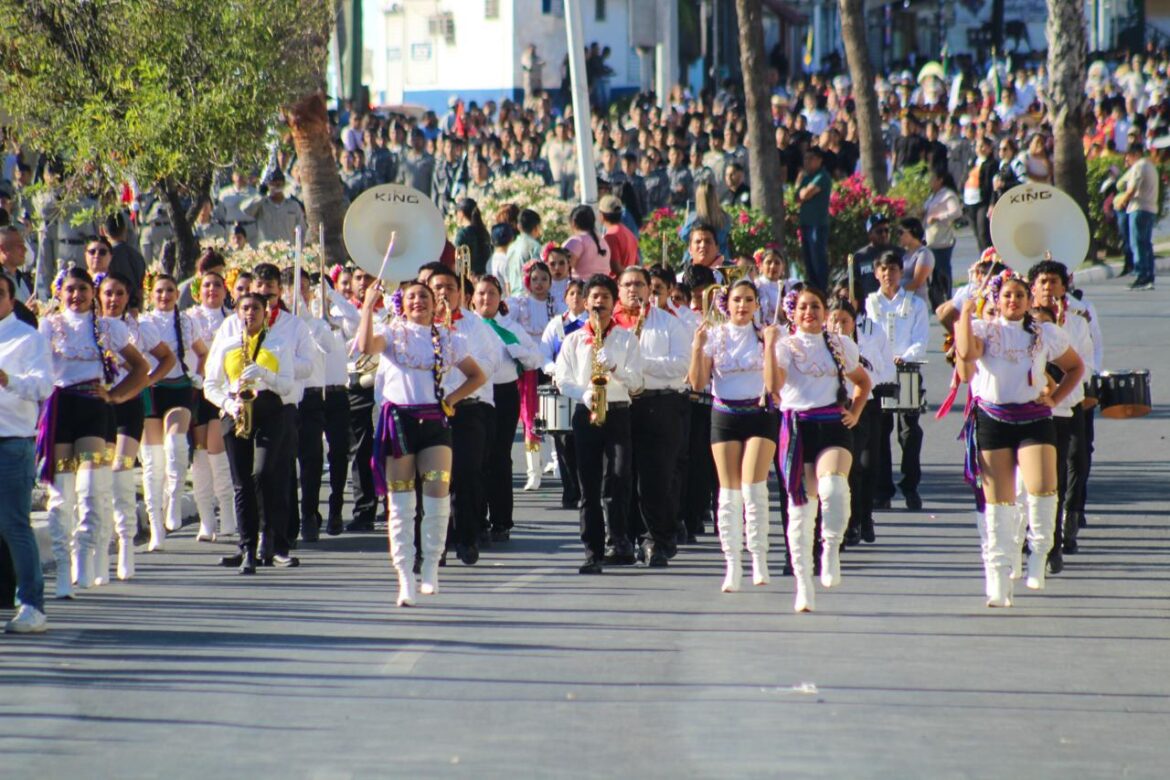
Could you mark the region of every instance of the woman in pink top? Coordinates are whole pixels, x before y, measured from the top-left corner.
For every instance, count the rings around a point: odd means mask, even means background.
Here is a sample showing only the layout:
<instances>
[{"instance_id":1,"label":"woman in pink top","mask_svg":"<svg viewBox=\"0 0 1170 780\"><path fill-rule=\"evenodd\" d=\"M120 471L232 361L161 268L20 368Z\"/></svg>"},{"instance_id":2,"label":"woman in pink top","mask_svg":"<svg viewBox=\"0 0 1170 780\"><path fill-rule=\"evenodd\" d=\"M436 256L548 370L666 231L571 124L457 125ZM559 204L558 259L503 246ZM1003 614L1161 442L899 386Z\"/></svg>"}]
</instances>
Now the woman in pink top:
<instances>
[{"instance_id":1,"label":"woman in pink top","mask_svg":"<svg viewBox=\"0 0 1170 780\"><path fill-rule=\"evenodd\" d=\"M570 266L574 278L587 279L594 274L602 274L609 275L611 271L607 246L596 234L596 218L592 207L585 205L579 205L570 213L570 223L575 233L564 243L564 248L570 253Z\"/></svg>"}]
</instances>

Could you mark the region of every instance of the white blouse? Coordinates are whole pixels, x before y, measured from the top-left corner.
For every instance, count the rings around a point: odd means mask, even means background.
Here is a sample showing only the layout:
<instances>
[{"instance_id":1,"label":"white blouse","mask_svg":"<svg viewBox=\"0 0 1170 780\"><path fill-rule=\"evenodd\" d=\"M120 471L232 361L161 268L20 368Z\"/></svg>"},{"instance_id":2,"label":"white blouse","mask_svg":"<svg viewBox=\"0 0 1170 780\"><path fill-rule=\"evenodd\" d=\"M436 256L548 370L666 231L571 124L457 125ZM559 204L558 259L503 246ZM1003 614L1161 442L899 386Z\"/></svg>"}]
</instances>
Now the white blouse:
<instances>
[{"instance_id":1,"label":"white blouse","mask_svg":"<svg viewBox=\"0 0 1170 780\"><path fill-rule=\"evenodd\" d=\"M209 345L213 342L215 334L226 318L232 314L231 310L224 307L211 309L201 304L189 308L185 312L196 326L197 338L203 341L205 345Z\"/></svg>"},{"instance_id":2,"label":"white blouse","mask_svg":"<svg viewBox=\"0 0 1170 780\"><path fill-rule=\"evenodd\" d=\"M386 344L378 370L382 374L378 396L380 403L391 403L399 405L437 404L434 379L435 351L431 327L413 323L401 318L395 318L389 322L375 326L374 334L385 338ZM444 374L470 354L464 335L440 327L438 331L442 373Z\"/></svg>"},{"instance_id":3,"label":"white blouse","mask_svg":"<svg viewBox=\"0 0 1170 780\"><path fill-rule=\"evenodd\" d=\"M154 324L130 317L126 317L121 320L128 328L130 343L144 356L153 359L149 354L160 342L160 336ZM129 373L124 363L119 359L117 371L117 381L121 382Z\"/></svg>"},{"instance_id":4,"label":"white blouse","mask_svg":"<svg viewBox=\"0 0 1170 780\"><path fill-rule=\"evenodd\" d=\"M1040 324L1039 340L1032 355L1033 335L1024 330L1022 321L1012 321L998 318L992 322L978 321L972 322L972 333L983 341L983 355L978 360L976 374L971 383L974 393L978 398L997 404L1019 404L1035 401L1046 386L1045 364L1061 355L1070 347L1068 337L1056 326L1046 323Z\"/></svg>"},{"instance_id":5,"label":"white blouse","mask_svg":"<svg viewBox=\"0 0 1170 780\"><path fill-rule=\"evenodd\" d=\"M509 315L496 314L495 322L516 336L519 343L514 345L506 345L484 317L479 317L494 339L497 353L496 368L488 378L491 384L506 384L517 381L519 377L518 362L523 370L539 369L542 364L541 352L537 344L522 326Z\"/></svg>"},{"instance_id":6,"label":"white blouse","mask_svg":"<svg viewBox=\"0 0 1170 780\"><path fill-rule=\"evenodd\" d=\"M753 324L739 326L724 322L711 330L704 348L704 354L712 359L712 392L716 397L727 400L744 400L758 398L764 393L764 356L762 334Z\"/></svg>"},{"instance_id":7,"label":"white blouse","mask_svg":"<svg viewBox=\"0 0 1170 780\"><path fill-rule=\"evenodd\" d=\"M91 312L77 314L67 309L60 313L41 319L38 330L50 340L54 384L59 387L66 387L83 382L104 381L102 350L119 354L130 342L130 335L126 324L120 320L107 318L97 318L97 343L94 334L94 316ZM102 349L97 348L99 341Z\"/></svg>"},{"instance_id":8,"label":"white blouse","mask_svg":"<svg viewBox=\"0 0 1170 780\"><path fill-rule=\"evenodd\" d=\"M176 357L175 365L164 379L168 380L181 378L185 375L193 375L197 373L199 360L192 346L197 341L202 339L202 332L186 312L178 314L184 349L181 362L176 333L174 312L153 311L140 316L140 321L153 324L160 338L172 351ZM157 366L157 361L151 355L146 355L152 370Z\"/></svg>"},{"instance_id":9,"label":"white blouse","mask_svg":"<svg viewBox=\"0 0 1170 780\"><path fill-rule=\"evenodd\" d=\"M566 309L564 301L557 301L551 295L544 301L540 301L528 295L512 297L507 299L508 315L511 319L519 323L534 340L538 341L549 322Z\"/></svg>"},{"instance_id":10,"label":"white blouse","mask_svg":"<svg viewBox=\"0 0 1170 780\"><path fill-rule=\"evenodd\" d=\"M786 371L786 380L781 392L781 406L783 410L803 411L833 405L838 402L839 381L837 364L822 334L809 334L798 331L776 342L776 358L778 365ZM859 348L853 340L830 334L829 341L842 357L844 373L849 373L859 365Z\"/></svg>"},{"instance_id":11,"label":"white blouse","mask_svg":"<svg viewBox=\"0 0 1170 780\"><path fill-rule=\"evenodd\" d=\"M866 370L874 386L897 382L897 372L891 346L882 329L866 317L857 322L857 343L860 355L868 361L871 367ZM853 383L846 378L846 389L852 393Z\"/></svg>"}]
</instances>

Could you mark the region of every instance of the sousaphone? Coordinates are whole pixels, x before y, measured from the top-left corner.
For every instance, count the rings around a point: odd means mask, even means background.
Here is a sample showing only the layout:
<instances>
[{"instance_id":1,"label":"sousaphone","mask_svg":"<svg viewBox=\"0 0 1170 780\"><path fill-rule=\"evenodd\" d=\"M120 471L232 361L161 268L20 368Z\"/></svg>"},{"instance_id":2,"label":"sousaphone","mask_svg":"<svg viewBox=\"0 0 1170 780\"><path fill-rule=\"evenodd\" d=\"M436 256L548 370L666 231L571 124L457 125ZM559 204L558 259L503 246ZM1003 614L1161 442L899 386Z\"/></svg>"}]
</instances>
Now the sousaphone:
<instances>
[{"instance_id":1,"label":"sousaphone","mask_svg":"<svg viewBox=\"0 0 1170 780\"><path fill-rule=\"evenodd\" d=\"M1029 182L1012 188L1002 195L995 205L991 220L991 233L992 243L1006 264L1018 273L1025 274L1032 265L1049 257L1073 270L1085 260L1090 244L1089 226L1083 212L1073 198L1062 190L1048 184Z\"/></svg>"},{"instance_id":2,"label":"sousaphone","mask_svg":"<svg viewBox=\"0 0 1170 780\"><path fill-rule=\"evenodd\" d=\"M368 189L352 202L345 215L343 237L347 252L358 267L388 283L395 284L415 278L420 266L439 259L446 243L446 229L441 212L426 195L412 188L395 184L385 184ZM392 234L395 240L390 248Z\"/></svg>"}]
</instances>

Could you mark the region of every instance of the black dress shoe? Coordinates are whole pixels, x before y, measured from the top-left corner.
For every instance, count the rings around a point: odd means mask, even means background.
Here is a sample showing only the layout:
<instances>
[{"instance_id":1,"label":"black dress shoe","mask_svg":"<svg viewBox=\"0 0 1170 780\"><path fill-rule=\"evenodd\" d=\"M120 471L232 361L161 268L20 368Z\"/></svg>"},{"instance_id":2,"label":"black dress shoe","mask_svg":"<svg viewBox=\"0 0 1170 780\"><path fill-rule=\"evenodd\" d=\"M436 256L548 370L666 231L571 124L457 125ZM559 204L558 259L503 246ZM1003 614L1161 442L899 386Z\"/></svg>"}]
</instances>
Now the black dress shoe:
<instances>
[{"instance_id":1,"label":"black dress shoe","mask_svg":"<svg viewBox=\"0 0 1170 780\"><path fill-rule=\"evenodd\" d=\"M603 568L601 563L595 557L591 555L585 561L578 569L578 573L584 575L595 575L603 573Z\"/></svg>"},{"instance_id":2,"label":"black dress shoe","mask_svg":"<svg viewBox=\"0 0 1170 780\"><path fill-rule=\"evenodd\" d=\"M1079 545L1076 538L1066 536L1063 542L1063 553L1072 555L1079 553Z\"/></svg>"},{"instance_id":3,"label":"black dress shoe","mask_svg":"<svg viewBox=\"0 0 1170 780\"><path fill-rule=\"evenodd\" d=\"M302 527L301 532L302 541L306 543L315 543L319 542L319 530L314 523L311 527Z\"/></svg>"},{"instance_id":4,"label":"black dress shoe","mask_svg":"<svg viewBox=\"0 0 1170 780\"><path fill-rule=\"evenodd\" d=\"M844 536L844 542L845 546L849 547L858 546L861 542L861 533L860 528L852 527L848 527Z\"/></svg>"},{"instance_id":5,"label":"black dress shoe","mask_svg":"<svg viewBox=\"0 0 1170 780\"><path fill-rule=\"evenodd\" d=\"M636 562L636 558L632 543L624 541L616 544L608 551L604 557L604 563L607 565L634 565Z\"/></svg>"},{"instance_id":6,"label":"black dress shoe","mask_svg":"<svg viewBox=\"0 0 1170 780\"><path fill-rule=\"evenodd\" d=\"M349 533L370 532L374 531L374 524L372 520L361 520L355 519L345 526L345 531Z\"/></svg>"},{"instance_id":7,"label":"black dress shoe","mask_svg":"<svg viewBox=\"0 0 1170 780\"><path fill-rule=\"evenodd\" d=\"M860 531L862 540L867 543L874 543L876 539L875 531L872 517L867 517L862 520Z\"/></svg>"},{"instance_id":8,"label":"black dress shoe","mask_svg":"<svg viewBox=\"0 0 1170 780\"><path fill-rule=\"evenodd\" d=\"M233 568L241 565L244 557L242 554L222 556L219 561L220 566L229 568ZM255 565L255 562L253 558L253 569Z\"/></svg>"},{"instance_id":9,"label":"black dress shoe","mask_svg":"<svg viewBox=\"0 0 1170 780\"><path fill-rule=\"evenodd\" d=\"M648 542L635 546L635 559L636 563L646 563L648 559L649 555L648 549L652 549L652 544Z\"/></svg>"},{"instance_id":10,"label":"black dress shoe","mask_svg":"<svg viewBox=\"0 0 1170 780\"><path fill-rule=\"evenodd\" d=\"M477 538L478 546L484 549L490 548L492 545L492 535L490 529L481 529Z\"/></svg>"},{"instance_id":11,"label":"black dress shoe","mask_svg":"<svg viewBox=\"0 0 1170 780\"><path fill-rule=\"evenodd\" d=\"M923 505L921 498L916 490L905 490L904 495L907 509L911 511L918 511L922 509Z\"/></svg>"},{"instance_id":12,"label":"black dress shoe","mask_svg":"<svg viewBox=\"0 0 1170 780\"><path fill-rule=\"evenodd\" d=\"M344 530L344 526L340 517L331 517L328 521L325 528L325 533L330 536L336 536L341 534Z\"/></svg>"},{"instance_id":13,"label":"black dress shoe","mask_svg":"<svg viewBox=\"0 0 1170 780\"><path fill-rule=\"evenodd\" d=\"M238 573L241 575L254 575L256 572L256 559L253 553L249 553L245 555L232 556L240 559Z\"/></svg>"},{"instance_id":14,"label":"black dress shoe","mask_svg":"<svg viewBox=\"0 0 1170 780\"><path fill-rule=\"evenodd\" d=\"M669 562L669 558L664 550L657 546L651 549L647 565L651 568L664 568L668 566Z\"/></svg>"},{"instance_id":15,"label":"black dress shoe","mask_svg":"<svg viewBox=\"0 0 1170 780\"><path fill-rule=\"evenodd\" d=\"M457 554L461 562L467 565L474 565L479 560L479 552L476 545L465 546L459 545L457 548Z\"/></svg>"},{"instance_id":16,"label":"black dress shoe","mask_svg":"<svg viewBox=\"0 0 1170 780\"><path fill-rule=\"evenodd\" d=\"M875 498L873 501L873 508L876 509L887 510L891 508L891 499L887 498Z\"/></svg>"},{"instance_id":17,"label":"black dress shoe","mask_svg":"<svg viewBox=\"0 0 1170 780\"><path fill-rule=\"evenodd\" d=\"M1047 560L1047 566L1049 574L1058 574L1062 572L1064 567L1063 562L1063 555L1061 551L1053 550L1049 554Z\"/></svg>"},{"instance_id":18,"label":"black dress shoe","mask_svg":"<svg viewBox=\"0 0 1170 780\"><path fill-rule=\"evenodd\" d=\"M299 567L300 563L299 558L286 554L277 554L272 557L270 565L279 568L294 568Z\"/></svg>"},{"instance_id":19,"label":"black dress shoe","mask_svg":"<svg viewBox=\"0 0 1170 780\"><path fill-rule=\"evenodd\" d=\"M1078 514L1077 523L1078 529L1082 529L1088 527L1087 519L1086 515L1082 512Z\"/></svg>"},{"instance_id":20,"label":"black dress shoe","mask_svg":"<svg viewBox=\"0 0 1170 780\"><path fill-rule=\"evenodd\" d=\"M492 529L490 536L492 542L506 542L510 541L510 529L500 528L502 529Z\"/></svg>"}]
</instances>

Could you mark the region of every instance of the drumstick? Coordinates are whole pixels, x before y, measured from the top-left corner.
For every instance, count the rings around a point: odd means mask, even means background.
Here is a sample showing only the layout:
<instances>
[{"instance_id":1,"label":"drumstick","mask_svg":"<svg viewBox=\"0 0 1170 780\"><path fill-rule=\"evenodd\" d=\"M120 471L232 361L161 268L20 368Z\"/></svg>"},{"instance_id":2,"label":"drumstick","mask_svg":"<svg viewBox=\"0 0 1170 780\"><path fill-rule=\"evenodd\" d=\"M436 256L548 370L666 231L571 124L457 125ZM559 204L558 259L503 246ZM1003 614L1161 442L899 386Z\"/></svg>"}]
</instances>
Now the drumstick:
<instances>
[{"instance_id":1,"label":"drumstick","mask_svg":"<svg viewBox=\"0 0 1170 780\"><path fill-rule=\"evenodd\" d=\"M378 280L381 280L385 271L387 265L390 261L396 238L396 231L392 231L384 257L379 271L377 275Z\"/></svg>"},{"instance_id":2,"label":"drumstick","mask_svg":"<svg viewBox=\"0 0 1170 780\"><path fill-rule=\"evenodd\" d=\"M855 292L855 263L854 256L851 252L847 257L848 279L848 297L851 304L857 299Z\"/></svg>"}]
</instances>

